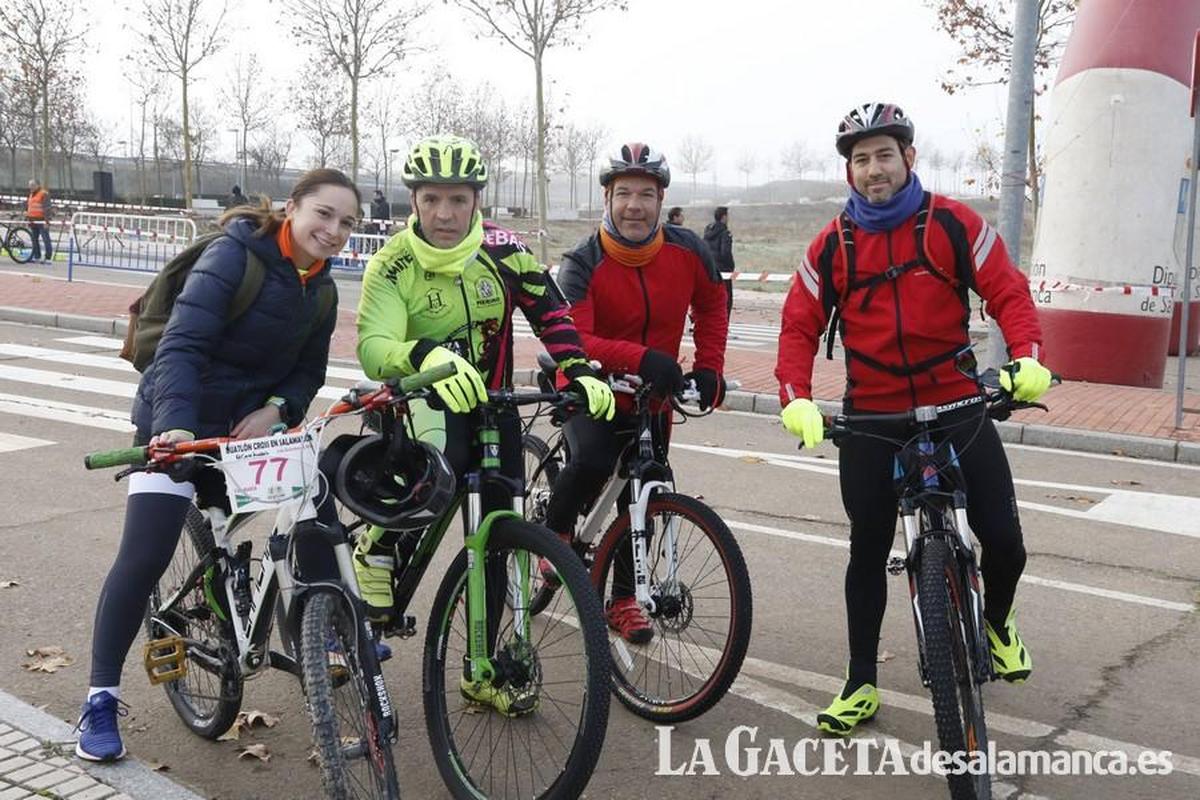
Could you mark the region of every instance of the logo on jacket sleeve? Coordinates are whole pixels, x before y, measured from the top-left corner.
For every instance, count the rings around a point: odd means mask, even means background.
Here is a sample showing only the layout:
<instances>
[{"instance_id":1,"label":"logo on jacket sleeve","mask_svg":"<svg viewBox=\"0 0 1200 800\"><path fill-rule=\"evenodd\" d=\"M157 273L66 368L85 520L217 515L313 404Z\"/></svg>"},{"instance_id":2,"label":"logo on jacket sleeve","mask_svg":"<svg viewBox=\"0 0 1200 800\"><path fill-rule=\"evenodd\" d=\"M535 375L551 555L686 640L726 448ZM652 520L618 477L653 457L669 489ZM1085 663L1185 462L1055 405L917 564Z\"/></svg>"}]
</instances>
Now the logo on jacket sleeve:
<instances>
[{"instance_id":1,"label":"logo on jacket sleeve","mask_svg":"<svg viewBox=\"0 0 1200 800\"><path fill-rule=\"evenodd\" d=\"M495 282L491 277L485 276L479 279L476 283L476 293L481 306L491 305L501 302L501 297Z\"/></svg>"}]
</instances>

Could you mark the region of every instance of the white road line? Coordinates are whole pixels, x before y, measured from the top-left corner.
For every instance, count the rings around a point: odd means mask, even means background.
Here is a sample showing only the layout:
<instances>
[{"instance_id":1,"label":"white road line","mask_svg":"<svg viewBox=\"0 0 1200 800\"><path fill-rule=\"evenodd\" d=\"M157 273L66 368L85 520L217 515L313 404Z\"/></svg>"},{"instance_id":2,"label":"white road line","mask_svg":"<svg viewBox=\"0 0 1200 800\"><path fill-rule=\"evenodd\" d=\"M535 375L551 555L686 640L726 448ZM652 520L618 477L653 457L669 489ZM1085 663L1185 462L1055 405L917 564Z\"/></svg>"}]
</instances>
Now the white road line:
<instances>
[{"instance_id":1,"label":"white road line","mask_svg":"<svg viewBox=\"0 0 1200 800\"><path fill-rule=\"evenodd\" d=\"M73 337L59 338L55 341L71 344L94 347L104 349L113 349L120 350L123 345L123 341L112 337L92 336L77 336Z\"/></svg>"},{"instance_id":2,"label":"white road line","mask_svg":"<svg viewBox=\"0 0 1200 800\"><path fill-rule=\"evenodd\" d=\"M1134 491L1107 486L1091 486L1014 478L1015 485L1106 495L1105 499L1086 509L1071 508L1018 499L1018 506L1027 510L1101 523L1111 524L1200 539L1200 498L1184 495ZM838 467L831 460L766 452L680 443L672 446L695 452L745 460L832 476L838 476Z\"/></svg>"},{"instance_id":3,"label":"white road line","mask_svg":"<svg viewBox=\"0 0 1200 800\"><path fill-rule=\"evenodd\" d=\"M134 397L137 384L49 371L18 367L0 364L0 380L32 384L45 388L64 389L127 398Z\"/></svg>"},{"instance_id":4,"label":"white road line","mask_svg":"<svg viewBox=\"0 0 1200 800\"><path fill-rule=\"evenodd\" d=\"M96 408L40 399L0 393L0 413L15 415L123 432L132 432L135 428L129 421L129 412Z\"/></svg>"},{"instance_id":5,"label":"white road line","mask_svg":"<svg viewBox=\"0 0 1200 800\"><path fill-rule=\"evenodd\" d=\"M136 371L132 364L118 357L49 348L8 343L0 343L0 355L4 355L78 366L120 371L126 373L135 373Z\"/></svg>"},{"instance_id":6,"label":"white road line","mask_svg":"<svg viewBox=\"0 0 1200 800\"><path fill-rule=\"evenodd\" d=\"M1029 584L1126 603L1182 613L1195 613L1198 608L1194 605L1148 596L1112 590L1094 586L1023 574L1021 581ZM848 540L814 534L810 534L735 520L725 519L731 529L763 534L801 542L845 549L849 548ZM892 550L889 555L903 558L905 554L902 550Z\"/></svg>"},{"instance_id":7,"label":"white road line","mask_svg":"<svg viewBox=\"0 0 1200 800\"><path fill-rule=\"evenodd\" d=\"M45 446L52 445L56 443L48 440L0 432L0 453L11 452Z\"/></svg>"}]
</instances>

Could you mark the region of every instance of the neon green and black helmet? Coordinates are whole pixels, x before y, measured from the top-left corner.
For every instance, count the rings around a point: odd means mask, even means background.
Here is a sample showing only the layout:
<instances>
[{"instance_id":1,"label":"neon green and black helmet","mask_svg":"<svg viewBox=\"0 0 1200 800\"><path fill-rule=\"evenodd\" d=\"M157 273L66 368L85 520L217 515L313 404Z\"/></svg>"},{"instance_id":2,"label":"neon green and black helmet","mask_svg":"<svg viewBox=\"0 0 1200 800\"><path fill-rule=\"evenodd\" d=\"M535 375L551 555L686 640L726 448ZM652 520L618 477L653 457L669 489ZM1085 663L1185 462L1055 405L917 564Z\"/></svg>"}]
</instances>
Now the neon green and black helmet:
<instances>
[{"instance_id":1,"label":"neon green and black helmet","mask_svg":"<svg viewBox=\"0 0 1200 800\"><path fill-rule=\"evenodd\" d=\"M426 138L415 145L410 151L403 166L401 179L410 190L424 184L466 184L478 190L487 186L488 170L482 155L475 143L468 139L452 135L440 135Z\"/></svg>"}]
</instances>

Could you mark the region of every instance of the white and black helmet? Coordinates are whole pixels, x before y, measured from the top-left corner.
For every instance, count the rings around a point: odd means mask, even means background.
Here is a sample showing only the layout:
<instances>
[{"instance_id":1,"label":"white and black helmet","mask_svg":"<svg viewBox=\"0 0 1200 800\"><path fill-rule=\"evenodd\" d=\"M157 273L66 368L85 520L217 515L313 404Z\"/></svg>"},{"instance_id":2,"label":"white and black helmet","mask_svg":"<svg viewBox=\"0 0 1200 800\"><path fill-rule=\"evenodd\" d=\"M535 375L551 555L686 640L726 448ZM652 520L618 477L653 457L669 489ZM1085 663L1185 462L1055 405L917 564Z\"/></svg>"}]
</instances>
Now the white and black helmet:
<instances>
[{"instance_id":1,"label":"white and black helmet","mask_svg":"<svg viewBox=\"0 0 1200 800\"><path fill-rule=\"evenodd\" d=\"M655 179L664 190L669 186L671 177L670 170L664 155L646 143L632 142L623 145L607 159L607 163L600 171L600 185L607 188L614 178L624 175L646 175Z\"/></svg>"},{"instance_id":2,"label":"white and black helmet","mask_svg":"<svg viewBox=\"0 0 1200 800\"><path fill-rule=\"evenodd\" d=\"M858 141L873 136L888 135L897 139L903 149L911 145L915 137L915 126L909 118L899 106L888 103L866 103L852 109L839 124L836 139L837 150L844 158L849 159L854 146Z\"/></svg>"}]
</instances>

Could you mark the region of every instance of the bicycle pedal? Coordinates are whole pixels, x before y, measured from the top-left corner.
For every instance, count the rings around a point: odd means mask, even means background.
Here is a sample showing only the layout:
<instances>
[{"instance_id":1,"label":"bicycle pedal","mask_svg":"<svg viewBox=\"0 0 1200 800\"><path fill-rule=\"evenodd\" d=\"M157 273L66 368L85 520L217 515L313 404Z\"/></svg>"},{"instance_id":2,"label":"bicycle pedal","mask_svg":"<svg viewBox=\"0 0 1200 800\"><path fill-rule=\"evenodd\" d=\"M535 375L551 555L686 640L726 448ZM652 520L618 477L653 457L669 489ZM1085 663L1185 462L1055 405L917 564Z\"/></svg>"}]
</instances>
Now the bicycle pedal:
<instances>
[{"instance_id":1,"label":"bicycle pedal","mask_svg":"<svg viewBox=\"0 0 1200 800\"><path fill-rule=\"evenodd\" d=\"M177 635L148 641L144 647L143 656L144 666L151 684L156 685L177 680L187 675L186 647L183 639Z\"/></svg>"},{"instance_id":2,"label":"bicycle pedal","mask_svg":"<svg viewBox=\"0 0 1200 800\"><path fill-rule=\"evenodd\" d=\"M898 556L894 556L888 559L886 569L889 574L893 576L903 574L906 570L906 562L904 558Z\"/></svg>"},{"instance_id":3,"label":"bicycle pedal","mask_svg":"<svg viewBox=\"0 0 1200 800\"><path fill-rule=\"evenodd\" d=\"M416 626L417 622L415 616L405 614L398 622L395 635L401 638L410 638L416 634Z\"/></svg>"}]
</instances>

